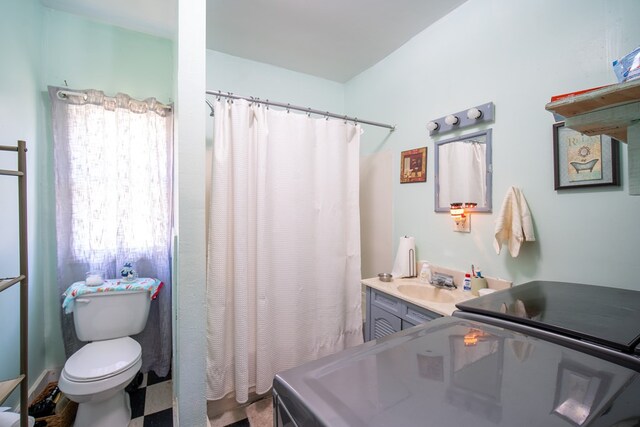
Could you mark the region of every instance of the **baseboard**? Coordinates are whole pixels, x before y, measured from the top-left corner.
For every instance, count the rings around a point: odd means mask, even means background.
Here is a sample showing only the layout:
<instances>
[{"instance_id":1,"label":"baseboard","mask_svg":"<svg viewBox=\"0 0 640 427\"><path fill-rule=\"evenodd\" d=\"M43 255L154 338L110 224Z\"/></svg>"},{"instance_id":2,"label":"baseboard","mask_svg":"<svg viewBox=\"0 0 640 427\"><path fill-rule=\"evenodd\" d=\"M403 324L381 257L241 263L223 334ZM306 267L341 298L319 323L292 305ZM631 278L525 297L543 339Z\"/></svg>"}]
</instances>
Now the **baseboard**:
<instances>
[{"instance_id":1,"label":"baseboard","mask_svg":"<svg viewBox=\"0 0 640 427\"><path fill-rule=\"evenodd\" d=\"M31 402L39 395L50 382L54 382L58 381L62 368L53 368L55 369L44 370L36 379L32 384L28 391L28 401ZM19 407L16 409L19 410Z\"/></svg>"}]
</instances>

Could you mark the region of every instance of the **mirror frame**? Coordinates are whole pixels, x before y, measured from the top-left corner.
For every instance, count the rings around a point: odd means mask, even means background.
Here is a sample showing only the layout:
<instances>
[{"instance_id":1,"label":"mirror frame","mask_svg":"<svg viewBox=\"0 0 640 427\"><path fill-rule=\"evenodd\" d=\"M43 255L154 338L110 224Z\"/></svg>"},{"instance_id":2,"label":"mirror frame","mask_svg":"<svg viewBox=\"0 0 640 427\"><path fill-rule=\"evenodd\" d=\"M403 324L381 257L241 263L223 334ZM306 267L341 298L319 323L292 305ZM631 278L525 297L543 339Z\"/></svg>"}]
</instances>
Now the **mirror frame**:
<instances>
[{"instance_id":1,"label":"mirror frame","mask_svg":"<svg viewBox=\"0 0 640 427\"><path fill-rule=\"evenodd\" d=\"M449 212L451 207L441 207L439 203L440 190L439 167L439 148L443 145L454 142L464 142L481 136L485 136L486 152L486 179L485 183L486 187L486 198L484 207L478 207L467 209L471 212L492 212L492 129L489 129L473 133L435 142L434 157L435 182L434 195L434 212Z\"/></svg>"}]
</instances>

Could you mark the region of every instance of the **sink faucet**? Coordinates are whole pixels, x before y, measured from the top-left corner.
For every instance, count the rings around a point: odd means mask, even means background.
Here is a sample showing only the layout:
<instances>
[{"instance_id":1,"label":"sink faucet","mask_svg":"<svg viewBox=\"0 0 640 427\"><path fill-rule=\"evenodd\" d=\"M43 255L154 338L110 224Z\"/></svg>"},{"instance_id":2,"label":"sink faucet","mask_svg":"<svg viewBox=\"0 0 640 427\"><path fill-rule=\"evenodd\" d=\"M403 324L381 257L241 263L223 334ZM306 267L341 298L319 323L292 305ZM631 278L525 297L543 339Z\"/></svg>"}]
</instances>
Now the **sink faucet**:
<instances>
[{"instance_id":1,"label":"sink faucet","mask_svg":"<svg viewBox=\"0 0 640 427\"><path fill-rule=\"evenodd\" d=\"M458 287L454 283L453 276L440 273L433 273L431 279L430 284L437 288L446 289L455 289Z\"/></svg>"}]
</instances>

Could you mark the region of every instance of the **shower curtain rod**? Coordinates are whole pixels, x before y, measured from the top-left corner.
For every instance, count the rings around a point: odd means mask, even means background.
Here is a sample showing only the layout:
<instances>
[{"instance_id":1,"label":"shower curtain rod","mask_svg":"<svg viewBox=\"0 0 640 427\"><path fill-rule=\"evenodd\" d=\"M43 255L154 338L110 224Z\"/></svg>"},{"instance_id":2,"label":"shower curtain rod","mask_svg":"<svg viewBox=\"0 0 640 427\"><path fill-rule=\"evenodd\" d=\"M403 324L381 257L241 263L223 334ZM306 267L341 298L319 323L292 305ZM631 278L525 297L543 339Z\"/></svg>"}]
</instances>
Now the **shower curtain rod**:
<instances>
[{"instance_id":1,"label":"shower curtain rod","mask_svg":"<svg viewBox=\"0 0 640 427\"><path fill-rule=\"evenodd\" d=\"M346 116L305 107L295 106L287 103L283 103L266 100L262 100L258 98L236 95L232 93L226 93L219 91L211 91L207 90L205 94L234 99L241 99L252 102L284 108L288 110L295 110L305 112L308 114L313 114L350 121L360 124L364 124L386 128L393 132L396 126L382 123L359 119L356 117L350 117ZM208 104L212 111L211 115L213 116L213 106L207 99L206 102Z\"/></svg>"},{"instance_id":2,"label":"shower curtain rod","mask_svg":"<svg viewBox=\"0 0 640 427\"><path fill-rule=\"evenodd\" d=\"M69 96L77 96L82 97L84 101L86 101L88 97L87 93L83 92L79 92L66 90L61 89L56 92L56 96L60 99L63 100L68 99ZM169 110L171 110L173 106L160 103L159 103L161 108Z\"/></svg>"}]
</instances>

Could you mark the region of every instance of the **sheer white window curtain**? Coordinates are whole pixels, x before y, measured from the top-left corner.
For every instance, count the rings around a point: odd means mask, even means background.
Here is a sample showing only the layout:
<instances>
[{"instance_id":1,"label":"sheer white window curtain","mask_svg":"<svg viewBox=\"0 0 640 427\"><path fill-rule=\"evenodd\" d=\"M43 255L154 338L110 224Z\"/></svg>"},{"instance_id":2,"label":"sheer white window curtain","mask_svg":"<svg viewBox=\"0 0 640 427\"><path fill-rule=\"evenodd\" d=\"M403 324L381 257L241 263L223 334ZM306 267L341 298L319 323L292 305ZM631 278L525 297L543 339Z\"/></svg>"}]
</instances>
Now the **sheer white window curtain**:
<instances>
[{"instance_id":1,"label":"sheer white window curtain","mask_svg":"<svg viewBox=\"0 0 640 427\"><path fill-rule=\"evenodd\" d=\"M142 101L135 100L124 94L109 97L96 90L75 91L85 95L60 97L57 92L63 88L49 87L51 103L54 144L58 286L60 295L72 282L83 280L86 271L95 269L103 272L107 278L115 278L120 267L127 261L133 261L140 277L156 277L166 284L152 305L145 331L133 338L142 343L143 371L153 370L162 377L169 372L171 357L171 292L170 251L172 216L172 110L152 98ZM67 357L83 345L75 336L72 317L61 312L63 335Z\"/></svg>"}]
</instances>

